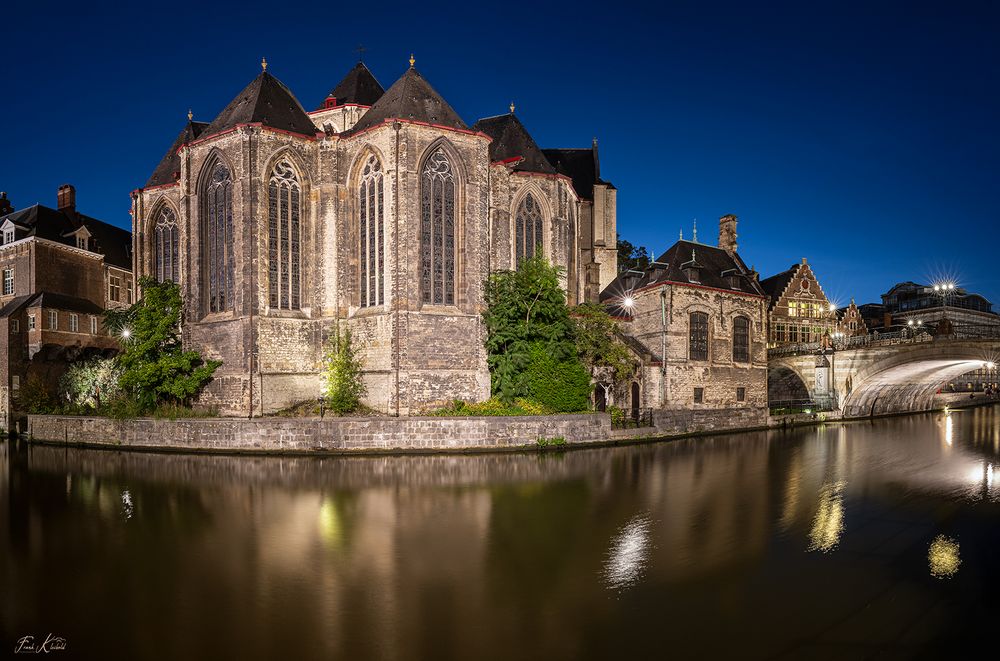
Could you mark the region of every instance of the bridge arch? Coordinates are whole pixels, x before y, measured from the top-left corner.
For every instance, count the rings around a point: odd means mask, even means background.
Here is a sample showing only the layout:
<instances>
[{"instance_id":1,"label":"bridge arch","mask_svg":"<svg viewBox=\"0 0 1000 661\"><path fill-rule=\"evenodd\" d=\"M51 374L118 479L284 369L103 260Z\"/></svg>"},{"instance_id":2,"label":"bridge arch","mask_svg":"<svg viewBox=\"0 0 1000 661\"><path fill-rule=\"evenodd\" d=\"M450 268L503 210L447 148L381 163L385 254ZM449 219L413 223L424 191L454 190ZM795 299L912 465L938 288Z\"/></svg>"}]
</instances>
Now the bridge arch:
<instances>
[{"instance_id":1,"label":"bridge arch","mask_svg":"<svg viewBox=\"0 0 1000 661\"><path fill-rule=\"evenodd\" d=\"M837 364L839 368L838 390L841 394L842 410L845 417L863 417L885 414L928 410L932 408L935 394L942 385L966 373L979 368L986 362L996 362L1000 352L1000 343L996 340L962 340L938 339L924 343L852 350L837 353Z\"/></svg>"},{"instance_id":2,"label":"bridge arch","mask_svg":"<svg viewBox=\"0 0 1000 661\"><path fill-rule=\"evenodd\" d=\"M778 362L768 366L767 376L768 402L772 407L783 402L807 401L813 397L808 384L808 379L794 364Z\"/></svg>"}]
</instances>

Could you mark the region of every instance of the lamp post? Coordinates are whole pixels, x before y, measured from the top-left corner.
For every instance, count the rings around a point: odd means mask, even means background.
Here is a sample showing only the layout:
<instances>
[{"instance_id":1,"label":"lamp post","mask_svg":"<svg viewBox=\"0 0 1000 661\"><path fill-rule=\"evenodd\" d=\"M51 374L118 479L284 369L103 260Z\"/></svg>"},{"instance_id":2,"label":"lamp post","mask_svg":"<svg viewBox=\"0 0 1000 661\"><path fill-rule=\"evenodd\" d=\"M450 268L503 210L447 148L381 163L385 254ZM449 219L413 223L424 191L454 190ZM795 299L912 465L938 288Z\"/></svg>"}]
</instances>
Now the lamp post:
<instances>
[{"instance_id":1,"label":"lamp post","mask_svg":"<svg viewBox=\"0 0 1000 661\"><path fill-rule=\"evenodd\" d=\"M941 315L941 319L945 319L945 310L947 306L949 296L953 294L955 289L955 283L938 283L934 284L933 289L935 293L940 299Z\"/></svg>"}]
</instances>

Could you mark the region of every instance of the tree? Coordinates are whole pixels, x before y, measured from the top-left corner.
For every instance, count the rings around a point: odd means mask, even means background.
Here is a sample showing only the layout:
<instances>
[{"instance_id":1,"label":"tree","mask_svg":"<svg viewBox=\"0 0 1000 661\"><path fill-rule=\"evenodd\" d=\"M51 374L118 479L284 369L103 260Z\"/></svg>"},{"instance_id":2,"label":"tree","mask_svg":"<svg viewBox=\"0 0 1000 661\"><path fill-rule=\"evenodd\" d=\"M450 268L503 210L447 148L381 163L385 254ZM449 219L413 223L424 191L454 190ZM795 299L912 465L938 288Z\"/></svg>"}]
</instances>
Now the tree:
<instances>
[{"instance_id":1,"label":"tree","mask_svg":"<svg viewBox=\"0 0 1000 661\"><path fill-rule=\"evenodd\" d=\"M119 382L121 374L121 370L116 359L92 358L71 364L60 380L59 385L60 399L74 406L100 409L102 405L114 399L120 392Z\"/></svg>"},{"instance_id":2,"label":"tree","mask_svg":"<svg viewBox=\"0 0 1000 661\"><path fill-rule=\"evenodd\" d=\"M182 304L179 286L172 282L158 282L148 276L138 280L144 296L129 308L122 310L108 310L105 314L105 326L111 333L121 337L122 351L117 358L121 373L119 384L123 395L132 399L140 411L148 412L160 404L189 405L191 401L211 380L214 372L221 365L221 361L204 361L198 352L183 350L179 334Z\"/></svg>"},{"instance_id":3,"label":"tree","mask_svg":"<svg viewBox=\"0 0 1000 661\"><path fill-rule=\"evenodd\" d=\"M528 395L524 375L530 359L531 345L541 342L556 359L563 360L576 356L572 336L572 327L560 282L561 268L552 265L540 254L523 261L516 271L503 271L492 274L484 285L486 308L483 314L487 335L485 342L493 392L507 402Z\"/></svg>"},{"instance_id":4,"label":"tree","mask_svg":"<svg viewBox=\"0 0 1000 661\"><path fill-rule=\"evenodd\" d=\"M362 398L366 393L366 387L361 377L363 365L356 355L351 336L350 330L346 330L342 337L338 325L335 335L329 339L327 351L324 358L325 368L324 378L325 382L324 392L327 405L340 416L354 411L360 407Z\"/></svg>"},{"instance_id":5,"label":"tree","mask_svg":"<svg viewBox=\"0 0 1000 661\"><path fill-rule=\"evenodd\" d=\"M608 374L616 386L626 382L634 376L639 366L638 361L622 340L622 332L619 325L602 306L591 303L585 303L575 307L572 311L572 318L577 351L581 360L595 377L600 372Z\"/></svg>"},{"instance_id":6,"label":"tree","mask_svg":"<svg viewBox=\"0 0 1000 661\"><path fill-rule=\"evenodd\" d=\"M592 388L590 374L584 365L574 356L560 359L551 353L545 343L537 342L531 345L528 362L524 376L526 390L530 398L557 412L573 412L586 410L589 405Z\"/></svg>"},{"instance_id":7,"label":"tree","mask_svg":"<svg viewBox=\"0 0 1000 661\"><path fill-rule=\"evenodd\" d=\"M618 274L631 269L638 270L644 270L649 266L650 260L650 255L645 247L635 246L617 234L618 268Z\"/></svg>"}]
</instances>

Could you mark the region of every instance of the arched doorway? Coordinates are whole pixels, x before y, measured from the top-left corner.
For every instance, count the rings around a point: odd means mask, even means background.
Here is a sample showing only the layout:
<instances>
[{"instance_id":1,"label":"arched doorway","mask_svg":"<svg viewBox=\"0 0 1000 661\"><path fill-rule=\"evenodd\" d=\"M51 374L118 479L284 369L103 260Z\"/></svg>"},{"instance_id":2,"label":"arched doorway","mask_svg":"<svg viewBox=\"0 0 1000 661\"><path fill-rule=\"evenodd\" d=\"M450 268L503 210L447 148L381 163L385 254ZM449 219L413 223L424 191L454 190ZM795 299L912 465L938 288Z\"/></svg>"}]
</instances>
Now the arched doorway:
<instances>
[{"instance_id":1,"label":"arched doorway","mask_svg":"<svg viewBox=\"0 0 1000 661\"><path fill-rule=\"evenodd\" d=\"M599 382L595 389L595 410L602 412L606 411L607 406L605 386Z\"/></svg>"},{"instance_id":2,"label":"arched doorway","mask_svg":"<svg viewBox=\"0 0 1000 661\"><path fill-rule=\"evenodd\" d=\"M631 386L631 409L632 419L637 422L639 421L640 405L640 388L638 382L633 382Z\"/></svg>"}]
</instances>

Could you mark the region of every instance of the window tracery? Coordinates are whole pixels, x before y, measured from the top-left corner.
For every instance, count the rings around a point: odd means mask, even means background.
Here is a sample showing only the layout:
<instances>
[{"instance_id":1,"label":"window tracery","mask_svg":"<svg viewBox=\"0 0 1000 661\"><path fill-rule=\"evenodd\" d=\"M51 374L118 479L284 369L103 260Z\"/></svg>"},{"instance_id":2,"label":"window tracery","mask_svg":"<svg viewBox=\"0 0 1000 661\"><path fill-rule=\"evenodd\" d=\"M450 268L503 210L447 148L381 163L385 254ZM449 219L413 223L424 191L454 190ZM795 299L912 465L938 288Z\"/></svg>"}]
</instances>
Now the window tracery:
<instances>
[{"instance_id":1,"label":"window tracery","mask_svg":"<svg viewBox=\"0 0 1000 661\"><path fill-rule=\"evenodd\" d=\"M453 305L455 301L455 209L456 187L452 165L443 148L438 148L430 156L425 163L421 176L421 216L420 273L421 299L423 303Z\"/></svg>"},{"instance_id":2,"label":"window tracery","mask_svg":"<svg viewBox=\"0 0 1000 661\"><path fill-rule=\"evenodd\" d=\"M524 260L533 257L536 253L536 249L540 255L543 242L542 229L542 215L540 206L531 193L529 192L519 204L515 217L516 264L520 265Z\"/></svg>"},{"instance_id":3,"label":"window tracery","mask_svg":"<svg viewBox=\"0 0 1000 661\"><path fill-rule=\"evenodd\" d=\"M212 168L204 188L202 208L202 219L203 237L202 246L205 269L206 308L209 313L230 310L233 306L233 294L235 265L232 198L232 178L229 169L220 160Z\"/></svg>"},{"instance_id":4,"label":"window tracery","mask_svg":"<svg viewBox=\"0 0 1000 661\"><path fill-rule=\"evenodd\" d=\"M273 167L269 181L268 239L269 304L272 308L296 310L300 308L301 262L301 187L295 170L287 160L280 160Z\"/></svg>"},{"instance_id":5,"label":"window tracery","mask_svg":"<svg viewBox=\"0 0 1000 661\"><path fill-rule=\"evenodd\" d=\"M154 271L156 279L161 282L171 281L179 284L180 269L179 264L179 230L174 211L168 206L164 204L157 214L154 229Z\"/></svg>"},{"instance_id":6,"label":"window tracery","mask_svg":"<svg viewBox=\"0 0 1000 661\"><path fill-rule=\"evenodd\" d=\"M360 306L365 307L384 304L383 280L384 266L384 178L379 160L375 155L370 155L362 172L359 186L360 290Z\"/></svg>"}]
</instances>

